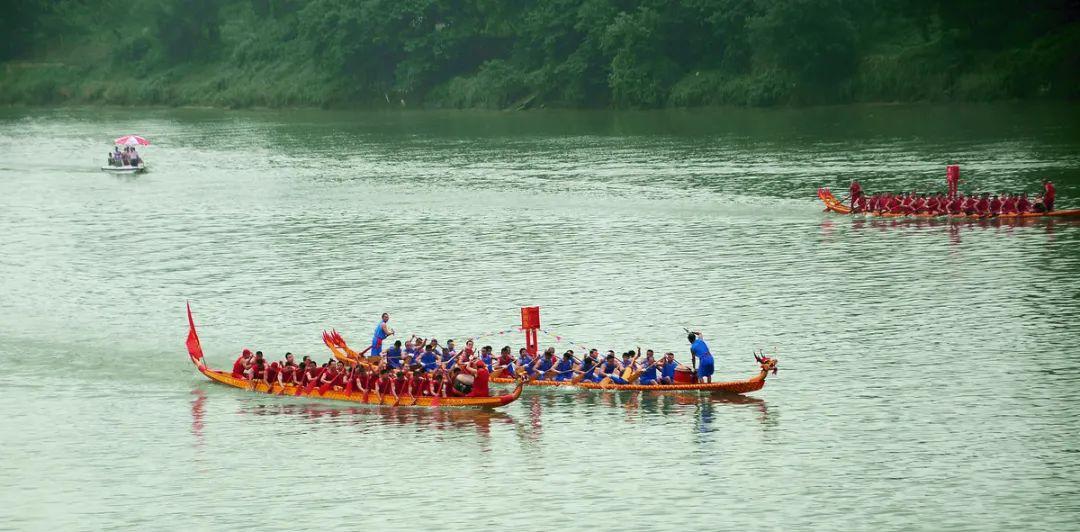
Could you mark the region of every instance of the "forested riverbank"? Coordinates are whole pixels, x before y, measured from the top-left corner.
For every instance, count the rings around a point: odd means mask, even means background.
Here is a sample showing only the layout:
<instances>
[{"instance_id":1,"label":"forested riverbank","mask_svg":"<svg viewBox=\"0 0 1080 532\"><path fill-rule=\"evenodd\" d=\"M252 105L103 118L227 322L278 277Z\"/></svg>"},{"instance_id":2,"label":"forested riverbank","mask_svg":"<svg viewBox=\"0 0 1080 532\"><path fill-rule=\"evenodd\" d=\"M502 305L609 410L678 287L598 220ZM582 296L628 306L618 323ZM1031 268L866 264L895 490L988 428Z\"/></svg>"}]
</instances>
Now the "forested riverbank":
<instances>
[{"instance_id":1,"label":"forested riverbank","mask_svg":"<svg viewBox=\"0 0 1080 532\"><path fill-rule=\"evenodd\" d=\"M129 105L514 108L550 107L625 108L804 105L859 102L980 101L1011 99L1076 99L1080 94L1080 5L1070 0L1034 0L1030 2L954 0L704 0L661 1L571 0L504 2L481 0L169 0L135 3L112 0L55 1L29 0L10 4L0 22L7 41L0 44L0 104L95 103Z\"/></svg>"}]
</instances>

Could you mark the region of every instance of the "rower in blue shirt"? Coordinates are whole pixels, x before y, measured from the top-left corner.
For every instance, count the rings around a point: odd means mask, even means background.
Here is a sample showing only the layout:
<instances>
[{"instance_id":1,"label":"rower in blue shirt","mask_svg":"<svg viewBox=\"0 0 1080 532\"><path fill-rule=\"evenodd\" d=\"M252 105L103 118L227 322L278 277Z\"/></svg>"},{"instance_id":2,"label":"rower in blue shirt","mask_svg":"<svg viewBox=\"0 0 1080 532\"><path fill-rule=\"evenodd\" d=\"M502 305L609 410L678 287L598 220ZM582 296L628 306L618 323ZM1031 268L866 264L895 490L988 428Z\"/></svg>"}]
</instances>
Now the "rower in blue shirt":
<instances>
[{"instance_id":1,"label":"rower in blue shirt","mask_svg":"<svg viewBox=\"0 0 1080 532\"><path fill-rule=\"evenodd\" d=\"M395 342L393 347L387 350L386 355L386 359L389 367L395 369L401 368L402 362L402 342L399 340Z\"/></svg>"},{"instance_id":2,"label":"rower in blue shirt","mask_svg":"<svg viewBox=\"0 0 1080 532\"><path fill-rule=\"evenodd\" d=\"M698 382L712 383L712 376L714 372L714 363L712 355L708 347L701 336L701 332L692 332L688 334L688 340L691 344L691 355L698 360L697 375Z\"/></svg>"},{"instance_id":3,"label":"rower in blue shirt","mask_svg":"<svg viewBox=\"0 0 1080 532\"><path fill-rule=\"evenodd\" d=\"M519 351L519 356L515 364L517 366L514 370L519 371L524 370L524 374L530 379L535 378L535 369L534 360L525 348L521 348Z\"/></svg>"},{"instance_id":4,"label":"rower in blue shirt","mask_svg":"<svg viewBox=\"0 0 1080 532\"><path fill-rule=\"evenodd\" d=\"M428 344L430 345L425 346L425 351L419 358L419 363L422 364L426 371L432 371L437 368L439 363L438 356L434 351L434 345Z\"/></svg>"},{"instance_id":5,"label":"rower in blue shirt","mask_svg":"<svg viewBox=\"0 0 1080 532\"><path fill-rule=\"evenodd\" d=\"M567 350L564 354L563 358L554 368L555 373L554 380L558 382L567 381L572 379L574 375L574 370L575 364L573 352L572 350Z\"/></svg>"},{"instance_id":6,"label":"rower in blue shirt","mask_svg":"<svg viewBox=\"0 0 1080 532\"><path fill-rule=\"evenodd\" d=\"M657 368L658 362L654 357L654 351L652 349L647 350L645 359L642 363L644 369L640 372L639 383L643 385L647 385L658 384L658 379Z\"/></svg>"},{"instance_id":7,"label":"rower in blue shirt","mask_svg":"<svg viewBox=\"0 0 1080 532\"><path fill-rule=\"evenodd\" d=\"M603 363L602 362L598 371L600 380L607 378L616 384L627 384L628 382L620 375L622 368L615 356L614 352L609 350L607 355Z\"/></svg>"},{"instance_id":8,"label":"rower in blue shirt","mask_svg":"<svg viewBox=\"0 0 1080 532\"><path fill-rule=\"evenodd\" d=\"M484 364L487 368L489 372L492 371L493 363L492 347L489 345L481 348L479 356L480 359Z\"/></svg>"},{"instance_id":9,"label":"rower in blue shirt","mask_svg":"<svg viewBox=\"0 0 1080 532\"><path fill-rule=\"evenodd\" d=\"M673 352L667 352L660 362L660 384L675 384L675 374L678 364L675 360Z\"/></svg>"},{"instance_id":10,"label":"rower in blue shirt","mask_svg":"<svg viewBox=\"0 0 1080 532\"><path fill-rule=\"evenodd\" d=\"M548 377L548 374L558 362L558 358L556 357L554 348L548 348L541 356L540 360L538 361L536 369L538 378L545 381Z\"/></svg>"}]
</instances>

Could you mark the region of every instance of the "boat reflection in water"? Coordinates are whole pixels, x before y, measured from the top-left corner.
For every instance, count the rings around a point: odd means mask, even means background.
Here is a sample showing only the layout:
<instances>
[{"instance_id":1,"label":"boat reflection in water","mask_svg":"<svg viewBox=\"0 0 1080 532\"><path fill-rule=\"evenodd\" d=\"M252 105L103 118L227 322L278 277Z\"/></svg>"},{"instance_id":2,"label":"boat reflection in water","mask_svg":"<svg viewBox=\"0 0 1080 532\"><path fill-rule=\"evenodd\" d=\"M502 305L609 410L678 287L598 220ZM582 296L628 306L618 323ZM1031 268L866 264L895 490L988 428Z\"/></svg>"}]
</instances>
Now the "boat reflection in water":
<instances>
[{"instance_id":1,"label":"boat reflection in water","mask_svg":"<svg viewBox=\"0 0 1080 532\"><path fill-rule=\"evenodd\" d=\"M649 422L648 418L659 416L685 416L689 418L701 416L712 408L720 406L738 409L752 409L761 423L770 423L769 411L765 400L754 396L721 392L705 393L693 391L680 393L641 391L613 391L599 394L594 391L566 388L533 388L530 397L521 399L522 406L527 405L530 420L528 424L532 429L534 437L540 435L544 416L568 415L578 417L605 415L605 411L621 413L627 423Z\"/></svg>"},{"instance_id":2,"label":"boat reflection in water","mask_svg":"<svg viewBox=\"0 0 1080 532\"><path fill-rule=\"evenodd\" d=\"M514 418L505 412L481 410L457 409L434 409L401 407L397 408L373 406L341 407L310 403L306 404L260 404L243 407L239 413L263 416L275 416L279 415L300 417L309 422L327 422L360 425L369 424L373 422L385 425L419 425L432 430L440 430L475 429L480 435L489 435L492 425L497 423L514 424Z\"/></svg>"}]
</instances>

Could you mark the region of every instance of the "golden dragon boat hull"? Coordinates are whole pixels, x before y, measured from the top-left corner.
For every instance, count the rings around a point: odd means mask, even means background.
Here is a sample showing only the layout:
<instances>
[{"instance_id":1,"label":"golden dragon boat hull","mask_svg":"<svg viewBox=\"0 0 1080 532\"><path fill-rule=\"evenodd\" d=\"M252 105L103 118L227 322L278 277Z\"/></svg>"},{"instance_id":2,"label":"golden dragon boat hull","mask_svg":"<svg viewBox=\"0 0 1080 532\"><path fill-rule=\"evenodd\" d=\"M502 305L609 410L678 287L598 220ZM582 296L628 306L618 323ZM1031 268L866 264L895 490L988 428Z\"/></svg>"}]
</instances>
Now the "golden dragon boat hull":
<instances>
[{"instance_id":1,"label":"golden dragon boat hull","mask_svg":"<svg viewBox=\"0 0 1080 532\"><path fill-rule=\"evenodd\" d=\"M491 409L507 405L518 399L522 391L520 383L510 394L487 397L434 397L422 396L418 397L385 395L379 396L373 393L357 392L346 393L339 390L328 390L321 394L318 388L305 389L295 385L272 385L259 381L254 382L244 379L232 377L231 373L209 368L205 363L202 350L189 306L188 310L189 328L187 347L191 360L200 372L215 382L250 391L274 395L308 397L374 405L441 408L446 407L457 407Z\"/></svg>"},{"instance_id":2,"label":"golden dragon boat hull","mask_svg":"<svg viewBox=\"0 0 1080 532\"><path fill-rule=\"evenodd\" d=\"M818 196L825 205L826 210L846 215L860 214L865 216L885 218L925 218L963 220L1019 220L1049 217L1080 217L1080 209L1060 210L1041 213L1014 213L991 216L971 215L948 215L925 213L903 214L899 213L869 212L853 213L851 208L843 204L829 189L819 189Z\"/></svg>"},{"instance_id":3,"label":"golden dragon boat hull","mask_svg":"<svg viewBox=\"0 0 1080 532\"><path fill-rule=\"evenodd\" d=\"M654 391L665 392L700 391L742 394L758 391L764 387L768 370L762 369L757 375L744 380L706 383L662 384L627 384L584 382L575 383L570 381L532 380L523 382L527 386L566 387L601 390L630 391ZM490 379L494 383L508 384L516 382L515 379L500 377Z\"/></svg>"}]
</instances>

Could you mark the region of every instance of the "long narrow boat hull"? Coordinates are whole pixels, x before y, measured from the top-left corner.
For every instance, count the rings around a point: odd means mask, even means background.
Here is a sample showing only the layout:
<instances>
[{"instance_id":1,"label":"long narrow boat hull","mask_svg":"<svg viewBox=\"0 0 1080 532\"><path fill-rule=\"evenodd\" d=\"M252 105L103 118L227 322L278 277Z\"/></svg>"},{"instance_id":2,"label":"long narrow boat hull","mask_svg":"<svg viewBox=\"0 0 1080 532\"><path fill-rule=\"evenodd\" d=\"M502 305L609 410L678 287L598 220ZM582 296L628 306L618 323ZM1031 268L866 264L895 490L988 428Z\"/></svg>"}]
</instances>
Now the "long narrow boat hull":
<instances>
[{"instance_id":1,"label":"long narrow boat hull","mask_svg":"<svg viewBox=\"0 0 1080 532\"><path fill-rule=\"evenodd\" d=\"M343 401L373 405L423 407L458 407L490 409L507 405L518 399L522 391L521 383L509 394L487 397L420 397L384 395L380 397L373 393L354 392L350 393L333 390L320 394L317 388L306 391L294 385L269 385L265 382L256 382L232 377L230 373L212 369L206 365L189 306L188 308L189 332L187 346L191 360L200 372L215 382L250 391L276 395L305 397Z\"/></svg>"},{"instance_id":2,"label":"long narrow boat hull","mask_svg":"<svg viewBox=\"0 0 1080 532\"><path fill-rule=\"evenodd\" d=\"M762 370L758 375L744 380L722 382L678 384L654 384L650 385L638 384L625 384L585 382L574 383L569 381L561 381L541 380L525 381L525 385L530 386L559 387L572 387L588 389L624 391L654 391L665 392L698 391L717 392L741 394L757 391L764 387L766 379L767 370ZM515 379L503 378L492 378L492 383L514 383Z\"/></svg>"},{"instance_id":3,"label":"long narrow boat hull","mask_svg":"<svg viewBox=\"0 0 1080 532\"><path fill-rule=\"evenodd\" d=\"M905 214L877 212L871 212L853 213L851 208L835 197L831 191L823 188L818 190L818 196L826 206L826 210L846 215L859 214L870 217L893 218L920 218L966 220L1018 220L1049 217L1080 217L1080 209L1060 210L1042 213L1019 213L996 215L991 217L975 215L938 215L926 213Z\"/></svg>"}]
</instances>

